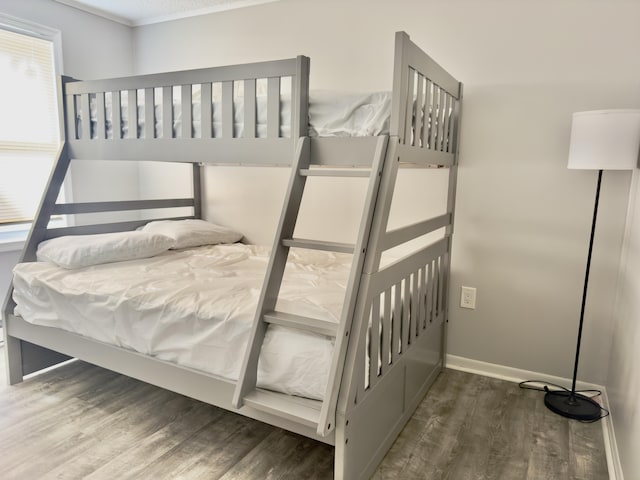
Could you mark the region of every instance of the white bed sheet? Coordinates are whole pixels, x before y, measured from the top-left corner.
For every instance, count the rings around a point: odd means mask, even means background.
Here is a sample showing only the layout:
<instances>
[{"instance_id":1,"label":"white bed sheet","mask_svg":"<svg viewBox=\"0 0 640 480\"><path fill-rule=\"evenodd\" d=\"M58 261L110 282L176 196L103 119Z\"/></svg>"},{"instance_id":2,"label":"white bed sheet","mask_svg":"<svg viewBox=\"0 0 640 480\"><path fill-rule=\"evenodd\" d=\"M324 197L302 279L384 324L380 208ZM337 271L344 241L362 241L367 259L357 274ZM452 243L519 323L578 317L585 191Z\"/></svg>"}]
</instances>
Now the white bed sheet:
<instances>
[{"instance_id":1,"label":"white bed sheet","mask_svg":"<svg viewBox=\"0 0 640 480\"><path fill-rule=\"evenodd\" d=\"M153 258L93 266L74 270L66 270L45 262L18 264L14 270L14 297L17 306L14 312L30 323L58 328L232 380L237 379L268 260L268 248L235 244L200 247L164 253ZM269 326L259 362L258 383L262 388L315 399L323 399L334 342L332 338L276 326ZM351 262L351 255L292 249L277 309L338 322Z\"/></svg>"}]
</instances>

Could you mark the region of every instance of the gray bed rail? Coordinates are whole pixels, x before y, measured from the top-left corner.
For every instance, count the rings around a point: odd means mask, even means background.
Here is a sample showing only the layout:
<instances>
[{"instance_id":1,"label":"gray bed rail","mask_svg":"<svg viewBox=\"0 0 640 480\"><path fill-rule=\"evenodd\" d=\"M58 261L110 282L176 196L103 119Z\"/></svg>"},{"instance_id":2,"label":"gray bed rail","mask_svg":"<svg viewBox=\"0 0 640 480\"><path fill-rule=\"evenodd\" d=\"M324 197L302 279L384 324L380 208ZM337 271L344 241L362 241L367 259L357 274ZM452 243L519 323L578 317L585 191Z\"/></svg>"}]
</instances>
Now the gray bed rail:
<instances>
[{"instance_id":1,"label":"gray bed rail","mask_svg":"<svg viewBox=\"0 0 640 480\"><path fill-rule=\"evenodd\" d=\"M291 59L103 80L66 82L64 92L66 136L70 158L119 160L183 161L209 163L277 163L288 166L298 138L306 134L308 113L308 81L309 59L303 56ZM260 102L266 110L264 138L258 138L257 110ZM217 116L219 124L213 125Z\"/></svg>"}]
</instances>

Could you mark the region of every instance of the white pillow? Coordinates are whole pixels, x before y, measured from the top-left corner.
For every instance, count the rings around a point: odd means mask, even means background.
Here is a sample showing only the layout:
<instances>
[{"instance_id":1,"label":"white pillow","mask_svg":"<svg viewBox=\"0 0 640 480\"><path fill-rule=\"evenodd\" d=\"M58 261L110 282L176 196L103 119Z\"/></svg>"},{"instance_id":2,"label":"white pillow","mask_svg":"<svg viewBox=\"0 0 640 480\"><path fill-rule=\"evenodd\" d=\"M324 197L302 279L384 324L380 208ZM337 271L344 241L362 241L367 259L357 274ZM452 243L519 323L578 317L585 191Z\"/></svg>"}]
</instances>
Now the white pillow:
<instances>
[{"instance_id":1,"label":"white pillow","mask_svg":"<svg viewBox=\"0 0 640 480\"><path fill-rule=\"evenodd\" d=\"M164 235L137 231L128 231L102 234L66 236L48 240L40 243L37 250L37 260L50 262L67 269L79 268L99 264L144 258L150 257L166 251L174 245L174 240Z\"/></svg>"},{"instance_id":2,"label":"white pillow","mask_svg":"<svg viewBox=\"0 0 640 480\"><path fill-rule=\"evenodd\" d=\"M242 234L225 227L201 220L195 219L188 219L184 220L171 220L153 221L145 225L141 231L163 234L174 239L175 243L172 248L176 249L206 245L211 245L225 243L234 243L238 241L242 238Z\"/></svg>"}]
</instances>

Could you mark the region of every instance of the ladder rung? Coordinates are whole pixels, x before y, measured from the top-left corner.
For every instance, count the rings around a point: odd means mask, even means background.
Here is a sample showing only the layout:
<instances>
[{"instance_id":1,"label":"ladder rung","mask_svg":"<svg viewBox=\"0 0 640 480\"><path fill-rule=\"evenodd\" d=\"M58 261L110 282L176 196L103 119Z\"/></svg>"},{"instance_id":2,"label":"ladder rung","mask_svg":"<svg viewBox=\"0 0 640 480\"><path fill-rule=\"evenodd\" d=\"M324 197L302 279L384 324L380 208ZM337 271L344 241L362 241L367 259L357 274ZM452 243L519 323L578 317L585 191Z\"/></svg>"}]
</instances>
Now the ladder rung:
<instances>
[{"instance_id":1,"label":"ladder rung","mask_svg":"<svg viewBox=\"0 0 640 480\"><path fill-rule=\"evenodd\" d=\"M300 175L305 176L316 176L339 177L364 177L368 178L371 174L371 170L346 169L346 168L335 169L325 168L316 168L312 169L300 169Z\"/></svg>"},{"instance_id":2,"label":"ladder rung","mask_svg":"<svg viewBox=\"0 0 640 480\"><path fill-rule=\"evenodd\" d=\"M244 403L248 406L295 422L304 424L310 427L317 428L320 414L320 410L322 402L314 400L259 389L255 389L244 396Z\"/></svg>"},{"instance_id":3,"label":"ladder rung","mask_svg":"<svg viewBox=\"0 0 640 480\"><path fill-rule=\"evenodd\" d=\"M273 311L265 313L264 318L265 322L278 325L321 334L326 336L335 337L336 335L338 324L330 321L314 318L276 311Z\"/></svg>"},{"instance_id":4,"label":"ladder rung","mask_svg":"<svg viewBox=\"0 0 640 480\"><path fill-rule=\"evenodd\" d=\"M353 244L347 244L334 242L300 239L283 239L282 244L287 247L295 247L308 249L328 251L344 253L353 253L355 248Z\"/></svg>"}]
</instances>

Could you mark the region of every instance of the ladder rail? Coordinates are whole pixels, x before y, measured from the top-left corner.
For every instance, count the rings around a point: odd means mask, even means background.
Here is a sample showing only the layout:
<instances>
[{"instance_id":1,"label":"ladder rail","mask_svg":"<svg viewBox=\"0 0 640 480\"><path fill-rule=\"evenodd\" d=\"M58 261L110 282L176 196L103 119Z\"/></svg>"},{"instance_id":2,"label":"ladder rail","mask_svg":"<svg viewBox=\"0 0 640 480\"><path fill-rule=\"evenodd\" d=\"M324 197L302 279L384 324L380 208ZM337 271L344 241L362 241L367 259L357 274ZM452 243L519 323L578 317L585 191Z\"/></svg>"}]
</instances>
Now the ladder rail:
<instances>
[{"instance_id":1,"label":"ladder rail","mask_svg":"<svg viewBox=\"0 0 640 480\"><path fill-rule=\"evenodd\" d=\"M308 137L301 137L297 145L283 209L278 225L257 308L254 317L249 343L246 348L239 377L232 400L232 405L236 408L242 407L244 403L244 397L257 387L257 365L262 345L268 324L263 321L265 313L275 310L288 255L289 247L283 244L282 239L292 237L301 203L306 177L299 174L300 170L309 166L310 156L310 141Z\"/></svg>"},{"instance_id":2,"label":"ladder rail","mask_svg":"<svg viewBox=\"0 0 640 480\"><path fill-rule=\"evenodd\" d=\"M390 144L389 136L379 136L371 168L370 178L353 258L335 343L324 399L321 409L317 431L319 435L325 436L335 428L338 397L344 369L345 359L359 292L365 260L368 251L374 215L378 201L386 159L395 155L394 144ZM387 152L390 147L391 152Z\"/></svg>"},{"instance_id":3,"label":"ladder rail","mask_svg":"<svg viewBox=\"0 0 640 480\"><path fill-rule=\"evenodd\" d=\"M253 321L250 339L245 351L239 379L231 403L236 409L245 405L270 411L281 410L280 415L288 418L297 414L287 411L288 402L274 394L269 398L257 393L257 369L262 345L269 324L278 324L302 330L313 331L335 337L335 341L324 398L316 415L299 415L299 422L308 422L315 417L317 432L320 436L325 436L335 429L338 399L350 335L358 299L359 290L371 241L372 229L375 223L382 185L389 183L389 175L383 174L388 164L397 158L395 144L386 136L380 136L376 141L376 147L372 157L371 167L367 174L369 180L356 241L353 245L293 238L311 161L310 139L304 136L300 139L293 164L290 178L263 285ZM335 251L347 251L353 254L352 262L339 322L335 327L319 320L275 311L277 301L283 278L290 247L296 247ZM341 176L343 172L332 172ZM394 165L389 168L395 172Z\"/></svg>"}]
</instances>

